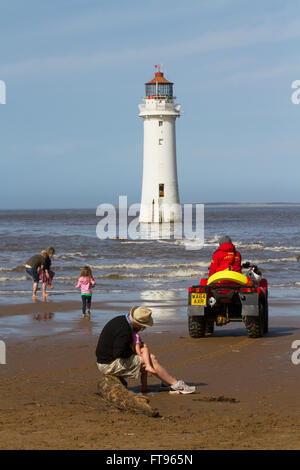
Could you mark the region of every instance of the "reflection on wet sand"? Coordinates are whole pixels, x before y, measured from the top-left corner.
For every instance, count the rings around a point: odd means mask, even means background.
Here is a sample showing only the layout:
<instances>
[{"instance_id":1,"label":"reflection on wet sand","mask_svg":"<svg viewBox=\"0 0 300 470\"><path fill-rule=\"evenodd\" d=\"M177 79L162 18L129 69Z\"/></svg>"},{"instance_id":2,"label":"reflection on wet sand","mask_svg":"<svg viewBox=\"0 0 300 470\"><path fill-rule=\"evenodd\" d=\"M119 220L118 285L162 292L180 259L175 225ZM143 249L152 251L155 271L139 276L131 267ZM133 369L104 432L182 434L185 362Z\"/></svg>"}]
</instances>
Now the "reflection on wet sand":
<instances>
[{"instance_id":1,"label":"reflection on wet sand","mask_svg":"<svg viewBox=\"0 0 300 470\"><path fill-rule=\"evenodd\" d=\"M54 317L54 313L50 312L42 312L44 313L40 313L34 314L34 319L40 321L44 321L52 319Z\"/></svg>"},{"instance_id":2,"label":"reflection on wet sand","mask_svg":"<svg viewBox=\"0 0 300 470\"><path fill-rule=\"evenodd\" d=\"M43 297L40 299L39 300L38 296L34 297L32 297L32 303L36 304L41 303L50 303L52 302L53 304L53 300L49 299L49 295L51 294L47 294L47 297Z\"/></svg>"},{"instance_id":3,"label":"reflection on wet sand","mask_svg":"<svg viewBox=\"0 0 300 470\"><path fill-rule=\"evenodd\" d=\"M185 303L183 299L178 296L178 292L175 290L143 290L140 295L141 298L147 306L151 308L153 312L153 316L154 320L164 320L167 318L182 319L183 310L185 309ZM160 302L160 304L156 305L157 302Z\"/></svg>"}]
</instances>

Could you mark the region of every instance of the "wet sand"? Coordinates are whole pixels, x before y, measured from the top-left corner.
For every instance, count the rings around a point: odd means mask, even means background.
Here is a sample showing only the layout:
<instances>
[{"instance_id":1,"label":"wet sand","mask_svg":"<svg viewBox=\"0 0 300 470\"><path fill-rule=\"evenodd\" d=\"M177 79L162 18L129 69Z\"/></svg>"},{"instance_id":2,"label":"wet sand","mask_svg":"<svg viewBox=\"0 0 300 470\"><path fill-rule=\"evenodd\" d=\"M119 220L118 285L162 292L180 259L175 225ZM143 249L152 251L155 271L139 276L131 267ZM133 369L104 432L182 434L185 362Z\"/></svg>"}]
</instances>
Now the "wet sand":
<instances>
[{"instance_id":1,"label":"wet sand","mask_svg":"<svg viewBox=\"0 0 300 470\"><path fill-rule=\"evenodd\" d=\"M97 393L98 372L95 363L95 349L100 329L93 328L94 320L80 320L78 314L78 320L66 331L53 332L49 327L53 319L37 322L42 333L31 337L11 336L6 340L7 352L6 365L0 365L0 449L241 449L300 449L300 413L299 402L300 366L291 364L292 342L300 338L300 317L270 317L270 333L265 338L249 339L242 324L230 324L222 328L217 328L214 336L200 339L191 339L188 335L186 321L173 323L169 320L142 334L144 339L163 364L177 377L197 386L197 393L185 396L159 392L159 381L152 376L149 380L151 392L149 398L152 406L159 411L160 417L154 418L119 411L107 406ZM34 315L49 312L48 304L39 304L0 306L0 316L27 315L30 323ZM60 302L52 305L51 311L65 313L67 322L67 314L75 308L75 302ZM132 381L128 383L131 390L139 391L138 382ZM94 304L95 312L108 307L104 303Z\"/></svg>"}]
</instances>

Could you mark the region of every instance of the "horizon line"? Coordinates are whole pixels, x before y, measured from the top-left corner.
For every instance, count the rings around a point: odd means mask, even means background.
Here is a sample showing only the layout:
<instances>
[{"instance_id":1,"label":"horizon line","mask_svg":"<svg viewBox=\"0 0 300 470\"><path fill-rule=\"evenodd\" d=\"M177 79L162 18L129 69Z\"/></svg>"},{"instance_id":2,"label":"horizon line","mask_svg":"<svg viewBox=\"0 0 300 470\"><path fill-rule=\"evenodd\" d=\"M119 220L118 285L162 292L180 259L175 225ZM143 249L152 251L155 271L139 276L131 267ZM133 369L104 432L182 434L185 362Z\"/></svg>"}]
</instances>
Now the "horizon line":
<instances>
[{"instance_id":1,"label":"horizon line","mask_svg":"<svg viewBox=\"0 0 300 470\"><path fill-rule=\"evenodd\" d=\"M183 203L180 203L180 205L191 204L193 205L200 204L211 206L261 206L300 206L300 202L187 202ZM96 210L98 206L96 207L57 207L35 208L34 207L28 208L21 208L23 207L15 208L1 208L0 206L0 211L35 211L68 210ZM132 203L127 203L129 207ZM118 207L117 205L114 207Z\"/></svg>"}]
</instances>

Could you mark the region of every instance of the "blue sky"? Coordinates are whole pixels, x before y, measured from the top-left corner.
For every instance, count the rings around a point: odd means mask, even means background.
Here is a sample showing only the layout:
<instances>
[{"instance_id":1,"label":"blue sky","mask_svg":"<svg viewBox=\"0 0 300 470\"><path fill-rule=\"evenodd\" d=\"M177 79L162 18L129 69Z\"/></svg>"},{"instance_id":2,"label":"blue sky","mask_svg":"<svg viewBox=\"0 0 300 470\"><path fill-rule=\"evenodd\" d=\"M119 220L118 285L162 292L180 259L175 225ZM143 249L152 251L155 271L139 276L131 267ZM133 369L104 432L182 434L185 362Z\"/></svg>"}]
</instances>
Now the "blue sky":
<instances>
[{"instance_id":1,"label":"blue sky","mask_svg":"<svg viewBox=\"0 0 300 470\"><path fill-rule=\"evenodd\" d=\"M102 202L117 203L119 195L128 195L129 202L140 202L142 174L143 124L138 115L138 106L144 95L144 83L154 77L154 64L163 64L166 77L175 83L175 94L184 112L176 124L179 183L181 202L300 202L299 176L300 172L300 134L299 130L300 106L291 103L291 83L299 78L300 2L292 0L243 0L137 1L65 0L46 2L39 0L0 0L0 79L5 81L7 89L7 104L0 106L0 153L1 165L0 208L94 208Z\"/></svg>"}]
</instances>

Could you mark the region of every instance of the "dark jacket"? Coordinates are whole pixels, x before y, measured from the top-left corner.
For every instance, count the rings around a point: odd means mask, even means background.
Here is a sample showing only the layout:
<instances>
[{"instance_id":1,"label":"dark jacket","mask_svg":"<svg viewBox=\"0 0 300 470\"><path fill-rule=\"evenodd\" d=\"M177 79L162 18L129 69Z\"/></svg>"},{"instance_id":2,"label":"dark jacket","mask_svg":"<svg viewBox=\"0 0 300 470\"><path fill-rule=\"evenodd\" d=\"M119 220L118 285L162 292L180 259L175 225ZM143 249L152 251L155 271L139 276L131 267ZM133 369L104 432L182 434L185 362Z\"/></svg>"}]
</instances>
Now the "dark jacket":
<instances>
[{"instance_id":1,"label":"dark jacket","mask_svg":"<svg viewBox=\"0 0 300 470\"><path fill-rule=\"evenodd\" d=\"M105 325L100 335L96 351L97 362L103 364L108 364L119 358L129 358L133 353L132 347L133 339L133 333L125 315L121 315L114 318Z\"/></svg>"},{"instance_id":2,"label":"dark jacket","mask_svg":"<svg viewBox=\"0 0 300 470\"><path fill-rule=\"evenodd\" d=\"M44 260L43 266L43 270L46 271L46 269L49 273L51 265L51 260L49 256L47 256Z\"/></svg>"},{"instance_id":3,"label":"dark jacket","mask_svg":"<svg viewBox=\"0 0 300 470\"><path fill-rule=\"evenodd\" d=\"M44 258L42 255L38 254L37 255L33 255L26 263L27 265L32 267L35 270L39 267L44 264Z\"/></svg>"},{"instance_id":4,"label":"dark jacket","mask_svg":"<svg viewBox=\"0 0 300 470\"><path fill-rule=\"evenodd\" d=\"M227 269L238 272L241 272L241 255L237 250L236 252L235 246L231 243L224 243L219 246L219 248L214 252L209 271L209 276L211 276L215 273Z\"/></svg>"}]
</instances>

